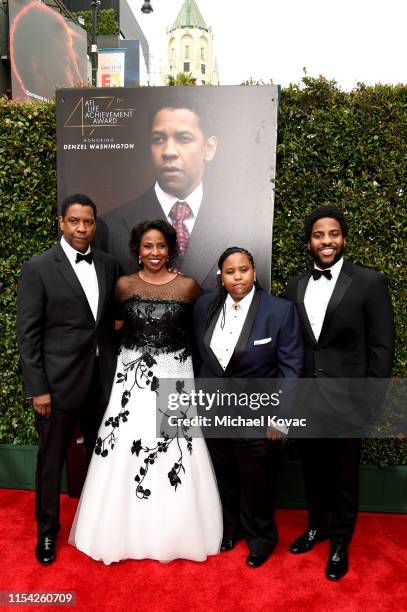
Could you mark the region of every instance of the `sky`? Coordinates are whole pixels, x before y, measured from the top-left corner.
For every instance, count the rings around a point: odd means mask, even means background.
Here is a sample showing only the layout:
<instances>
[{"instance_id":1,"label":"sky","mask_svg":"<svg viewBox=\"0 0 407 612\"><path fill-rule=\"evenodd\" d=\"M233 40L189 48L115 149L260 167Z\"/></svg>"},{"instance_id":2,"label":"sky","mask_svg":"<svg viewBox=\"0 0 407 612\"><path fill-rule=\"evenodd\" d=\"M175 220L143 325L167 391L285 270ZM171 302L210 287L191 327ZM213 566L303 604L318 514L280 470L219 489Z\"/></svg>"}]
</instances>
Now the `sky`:
<instances>
[{"instance_id":1,"label":"sky","mask_svg":"<svg viewBox=\"0 0 407 612\"><path fill-rule=\"evenodd\" d=\"M315 77L322 75L337 82L343 90L349 91L359 82L370 83L407 83L407 0L279 0L196 0L207 26L211 26L214 35L215 53L218 61L220 85L238 84L250 78L267 82L272 81L285 87L290 83L299 83L304 75L304 68L307 75ZM150 44L150 58L152 66L152 84L159 84L160 61L165 57L166 29L171 27L184 0L150 0L154 10L150 15L143 15L140 10L143 0L129 0L134 12Z\"/></svg>"}]
</instances>

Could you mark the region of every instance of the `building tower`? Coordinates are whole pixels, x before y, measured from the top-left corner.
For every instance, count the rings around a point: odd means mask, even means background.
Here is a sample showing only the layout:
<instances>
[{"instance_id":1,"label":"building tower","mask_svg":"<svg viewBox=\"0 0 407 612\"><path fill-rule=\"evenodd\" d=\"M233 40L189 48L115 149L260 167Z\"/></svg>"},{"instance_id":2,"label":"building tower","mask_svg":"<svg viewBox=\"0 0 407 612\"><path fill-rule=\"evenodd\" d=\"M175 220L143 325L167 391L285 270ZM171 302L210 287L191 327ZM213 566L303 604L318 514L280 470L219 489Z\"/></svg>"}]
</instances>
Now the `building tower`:
<instances>
[{"instance_id":1,"label":"building tower","mask_svg":"<svg viewBox=\"0 0 407 612\"><path fill-rule=\"evenodd\" d=\"M171 76L175 78L178 73L190 74L195 80L197 85L209 84L214 85L218 84L218 72L213 50L213 36L211 28L207 27L195 0L185 0L173 25L167 33L167 58L162 75L163 79L163 84L167 84L167 77Z\"/></svg>"}]
</instances>

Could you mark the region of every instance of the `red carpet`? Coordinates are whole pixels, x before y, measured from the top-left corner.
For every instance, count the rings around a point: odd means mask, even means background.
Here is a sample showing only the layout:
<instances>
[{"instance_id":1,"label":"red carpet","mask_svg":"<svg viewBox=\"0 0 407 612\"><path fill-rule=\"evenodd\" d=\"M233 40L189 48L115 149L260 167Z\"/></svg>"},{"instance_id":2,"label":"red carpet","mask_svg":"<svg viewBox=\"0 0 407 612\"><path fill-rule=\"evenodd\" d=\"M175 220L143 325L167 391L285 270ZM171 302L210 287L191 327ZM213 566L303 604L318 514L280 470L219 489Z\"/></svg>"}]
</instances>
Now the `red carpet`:
<instances>
[{"instance_id":1,"label":"red carpet","mask_svg":"<svg viewBox=\"0 0 407 612\"><path fill-rule=\"evenodd\" d=\"M294 510L278 510L277 517L280 534L279 546L264 567L253 570L245 566L247 546L242 542L232 551L211 558L203 564L186 561L174 561L167 565L153 561L127 561L107 566L88 558L66 543L77 502L63 495L61 501L63 529L59 537L57 562L49 567L40 567L35 558L34 492L0 490L1 556L0 591L36 592L76 591L76 609L101 612L117 610L144 612L199 612L260 611L285 612L293 610L345 612L392 611L406 609L407 593L407 516L361 513L350 553L350 571L339 583L331 583L323 576L329 543L320 543L310 554L295 556L287 552L288 544L306 527L306 512ZM53 606L17 606L18 610L57 609ZM165 515L158 529L165 529Z\"/></svg>"}]
</instances>

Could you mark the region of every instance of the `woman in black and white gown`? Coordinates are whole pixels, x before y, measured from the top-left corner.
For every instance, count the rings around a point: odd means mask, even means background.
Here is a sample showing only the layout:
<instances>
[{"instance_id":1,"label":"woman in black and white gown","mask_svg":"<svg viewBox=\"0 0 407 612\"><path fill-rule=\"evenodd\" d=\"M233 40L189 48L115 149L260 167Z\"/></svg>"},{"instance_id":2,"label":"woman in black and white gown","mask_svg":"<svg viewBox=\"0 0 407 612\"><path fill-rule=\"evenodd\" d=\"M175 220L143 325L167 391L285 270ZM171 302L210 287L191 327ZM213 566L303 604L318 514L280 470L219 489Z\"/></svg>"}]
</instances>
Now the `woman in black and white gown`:
<instances>
[{"instance_id":1,"label":"woman in black and white gown","mask_svg":"<svg viewBox=\"0 0 407 612\"><path fill-rule=\"evenodd\" d=\"M139 263L139 272L118 280L116 293L123 312L124 334L109 404L106 410L69 539L70 543L88 555L107 564L124 559L152 559L167 561L178 558L202 561L219 551L222 535L222 515L219 496L213 469L204 439L191 436L188 429L181 426L176 433L156 438L157 398L160 388L160 379L192 380L192 311L194 302L202 291L194 279L171 272L169 268L176 254L176 232L165 221L143 222L132 230L131 248Z\"/></svg>"}]
</instances>

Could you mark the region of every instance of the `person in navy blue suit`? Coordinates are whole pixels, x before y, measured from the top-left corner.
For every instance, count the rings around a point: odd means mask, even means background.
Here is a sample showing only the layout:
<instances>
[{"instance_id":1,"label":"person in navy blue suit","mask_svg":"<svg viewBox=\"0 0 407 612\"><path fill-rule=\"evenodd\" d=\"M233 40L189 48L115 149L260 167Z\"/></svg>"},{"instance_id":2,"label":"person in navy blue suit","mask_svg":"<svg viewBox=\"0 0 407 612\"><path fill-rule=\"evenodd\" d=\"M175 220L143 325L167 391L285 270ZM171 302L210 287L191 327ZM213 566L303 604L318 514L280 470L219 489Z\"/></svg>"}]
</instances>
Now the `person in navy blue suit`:
<instances>
[{"instance_id":1,"label":"person in navy blue suit","mask_svg":"<svg viewBox=\"0 0 407 612\"><path fill-rule=\"evenodd\" d=\"M303 359L303 349L299 322L294 305L287 301L268 294L262 290L256 281L255 265L251 254L245 249L238 247L230 247L223 252L218 262L222 285L217 293L207 293L200 297L196 303L194 314L194 325L197 346L201 360L199 378L296 378L301 375ZM276 441L283 437L283 432L271 428L263 439L207 439L219 486L223 509L224 528L221 550L226 551L233 549L237 540L243 535L246 539L250 553L246 560L248 567L258 567L266 561L277 544L278 536L274 515L273 459L276 452Z\"/></svg>"}]
</instances>

